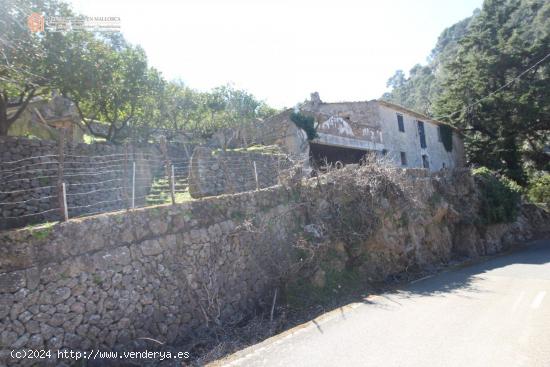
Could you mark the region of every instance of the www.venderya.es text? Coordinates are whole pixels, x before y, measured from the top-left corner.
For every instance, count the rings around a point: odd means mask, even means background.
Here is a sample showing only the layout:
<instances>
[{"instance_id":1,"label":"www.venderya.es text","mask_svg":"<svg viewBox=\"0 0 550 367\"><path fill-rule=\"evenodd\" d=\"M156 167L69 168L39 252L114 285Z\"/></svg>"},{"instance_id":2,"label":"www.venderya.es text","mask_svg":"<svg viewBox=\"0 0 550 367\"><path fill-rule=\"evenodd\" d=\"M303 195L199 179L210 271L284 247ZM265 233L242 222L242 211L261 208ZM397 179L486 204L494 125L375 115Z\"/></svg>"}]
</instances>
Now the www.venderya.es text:
<instances>
[{"instance_id":1,"label":"www.venderya.es text","mask_svg":"<svg viewBox=\"0 0 550 367\"><path fill-rule=\"evenodd\" d=\"M101 359L146 359L164 361L162 360L176 359L187 360L190 356L189 352L154 351L150 351L146 350L142 351L123 351L119 352L115 351L109 351L93 350L89 351L57 350L58 351L46 350L20 349L22 350L12 350L10 354L13 359L29 359L40 360L56 358L62 360L79 360L84 359L88 360Z\"/></svg>"}]
</instances>

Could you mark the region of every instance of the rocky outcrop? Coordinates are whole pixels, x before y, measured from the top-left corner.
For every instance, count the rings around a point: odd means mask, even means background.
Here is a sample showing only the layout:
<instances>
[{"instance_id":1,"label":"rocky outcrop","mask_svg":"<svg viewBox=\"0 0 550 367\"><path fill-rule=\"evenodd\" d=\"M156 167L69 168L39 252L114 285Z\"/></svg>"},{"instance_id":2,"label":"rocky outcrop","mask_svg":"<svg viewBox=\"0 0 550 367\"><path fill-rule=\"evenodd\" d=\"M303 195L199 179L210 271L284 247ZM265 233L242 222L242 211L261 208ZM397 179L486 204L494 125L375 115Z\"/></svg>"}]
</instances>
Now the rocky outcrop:
<instances>
[{"instance_id":1,"label":"rocky outcrop","mask_svg":"<svg viewBox=\"0 0 550 367\"><path fill-rule=\"evenodd\" d=\"M550 233L550 214L531 204L524 204L516 220L512 223L484 224L479 215L480 191L469 170L444 171L430 175L424 170L393 170L380 174L383 169L371 171L367 168L356 170L335 172L336 180L320 182L318 195L323 198L316 200L306 192L310 204L308 216L317 227L327 229L321 238L316 239L317 247L324 248L310 272L312 284L325 284L318 270L335 269L334 263L340 264L340 270L351 270L359 272L365 279L384 280L390 275L431 266L435 264L446 264L453 258L473 258L498 253L541 233ZM388 182L383 175L394 176ZM353 205L353 211L344 209ZM355 236L346 235L355 230ZM343 202L337 198L346 198Z\"/></svg>"}]
</instances>

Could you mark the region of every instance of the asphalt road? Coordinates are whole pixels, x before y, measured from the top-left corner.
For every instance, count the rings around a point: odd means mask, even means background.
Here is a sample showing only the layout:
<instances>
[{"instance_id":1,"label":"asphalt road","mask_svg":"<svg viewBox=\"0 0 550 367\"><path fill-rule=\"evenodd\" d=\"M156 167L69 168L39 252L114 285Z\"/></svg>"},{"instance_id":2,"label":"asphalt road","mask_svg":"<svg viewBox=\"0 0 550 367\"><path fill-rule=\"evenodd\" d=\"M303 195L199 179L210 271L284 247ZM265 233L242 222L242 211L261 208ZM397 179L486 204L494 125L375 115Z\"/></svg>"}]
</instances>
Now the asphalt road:
<instances>
[{"instance_id":1,"label":"asphalt road","mask_svg":"<svg viewBox=\"0 0 550 367\"><path fill-rule=\"evenodd\" d=\"M491 366L506 367L511 366L550 367L550 240L534 242L526 249L470 266L441 273L433 277L415 282L396 292L369 297L362 303L352 304L324 315L312 321L237 353L222 361L221 366L379 366L390 367L394 366L421 367L431 366L458 367Z\"/></svg>"}]
</instances>

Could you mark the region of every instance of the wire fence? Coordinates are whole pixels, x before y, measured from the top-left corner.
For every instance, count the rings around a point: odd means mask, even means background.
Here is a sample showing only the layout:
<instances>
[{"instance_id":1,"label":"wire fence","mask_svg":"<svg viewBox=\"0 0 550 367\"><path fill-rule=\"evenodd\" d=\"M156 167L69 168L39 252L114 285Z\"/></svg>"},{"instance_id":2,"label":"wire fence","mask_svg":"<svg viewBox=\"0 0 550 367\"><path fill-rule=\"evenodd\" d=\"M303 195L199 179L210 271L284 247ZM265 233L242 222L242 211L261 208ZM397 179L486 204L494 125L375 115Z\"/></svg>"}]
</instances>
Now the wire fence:
<instances>
[{"instance_id":1,"label":"wire fence","mask_svg":"<svg viewBox=\"0 0 550 367\"><path fill-rule=\"evenodd\" d=\"M118 154L106 156L102 155L79 156L61 155L33 156L19 161L0 162L0 209L3 227L7 228L46 221L59 220L113 210L143 206L148 204L147 195L156 195L150 192L152 186L159 192L167 188L154 182L161 179L170 161L157 156L143 154L131 155ZM174 176L178 175L178 180L173 185L181 191L187 189L187 164L186 159L173 164Z\"/></svg>"},{"instance_id":2,"label":"wire fence","mask_svg":"<svg viewBox=\"0 0 550 367\"><path fill-rule=\"evenodd\" d=\"M17 160L0 162L0 229L14 228L37 223L56 221L113 211L167 203L179 203L191 200L189 175L191 163L190 158L183 156L170 156L167 152L166 146L161 146L160 153L145 153L128 149L122 153L99 155L73 155L65 153L61 143L58 154L37 155ZM231 192L249 191L267 186L257 172L272 171L278 174L277 162L272 165L247 159L234 159L224 160L214 156L199 161L202 167L218 167L214 169L203 169L199 179L203 182L216 182L228 172L237 177L241 188L231 188Z\"/></svg>"}]
</instances>

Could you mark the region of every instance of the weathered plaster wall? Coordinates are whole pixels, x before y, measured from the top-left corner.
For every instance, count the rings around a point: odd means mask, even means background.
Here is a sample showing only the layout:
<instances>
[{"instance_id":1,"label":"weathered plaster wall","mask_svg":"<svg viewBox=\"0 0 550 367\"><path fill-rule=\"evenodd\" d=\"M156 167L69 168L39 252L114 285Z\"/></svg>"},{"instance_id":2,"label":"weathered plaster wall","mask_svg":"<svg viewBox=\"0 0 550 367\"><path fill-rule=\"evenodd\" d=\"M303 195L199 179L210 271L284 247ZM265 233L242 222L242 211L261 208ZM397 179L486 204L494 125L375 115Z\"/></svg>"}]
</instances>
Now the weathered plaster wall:
<instances>
[{"instance_id":1,"label":"weathered plaster wall","mask_svg":"<svg viewBox=\"0 0 550 367\"><path fill-rule=\"evenodd\" d=\"M373 102L367 102L317 103L313 101L302 106L300 110L314 114L316 121L316 129L319 136L315 141L319 143L333 146L344 147L366 150L383 150L380 120L377 107Z\"/></svg>"},{"instance_id":2,"label":"weathered plaster wall","mask_svg":"<svg viewBox=\"0 0 550 367\"><path fill-rule=\"evenodd\" d=\"M376 106L372 101L362 101L360 102L318 103L319 104L311 103L306 104L301 108L305 111L317 113L324 115L327 117L333 116L340 117L350 122L355 130L357 136L361 136L361 127L369 127L373 129L378 129L381 127Z\"/></svg>"},{"instance_id":3,"label":"weathered plaster wall","mask_svg":"<svg viewBox=\"0 0 550 367\"><path fill-rule=\"evenodd\" d=\"M427 155L430 171L438 171L444 167L449 169L464 166L464 149L461 137L457 131L453 131L453 148L451 152L446 151L438 136L438 125L413 113L381 101L324 103L312 94L312 100L299 108L303 113L313 115L318 136L313 142L323 145L355 149L367 151L387 152L388 161L397 166L401 166L401 159L400 152L405 152L407 159L407 168L423 167L422 155ZM269 126L275 127L274 131L283 131L286 136L297 136L299 130L293 130L288 127L292 124L288 110L269 119ZM427 148L421 148L416 120L424 121ZM303 145L292 145L290 150L287 141L296 141L288 137L282 145L293 153L305 153ZM403 115L405 131L401 133L398 129L397 113ZM269 141L280 144L282 140L275 142Z\"/></svg>"},{"instance_id":4,"label":"weathered plaster wall","mask_svg":"<svg viewBox=\"0 0 550 367\"><path fill-rule=\"evenodd\" d=\"M430 171L437 171L443 168L443 162L447 168L463 167L464 163L464 150L462 140L457 132L453 130L453 148L451 152L446 151L442 143L438 137L438 125L424 120L424 126L426 138L427 148L421 149L417 125L418 118L404 112L400 112L383 105L379 105L379 114L381 121L384 149L386 149L388 158L397 166L401 166L401 161L400 152L405 152L407 157L407 167L422 167L422 155L426 154L429 158ZM400 132L398 128L397 113L402 114L403 116L405 132Z\"/></svg>"}]
</instances>

